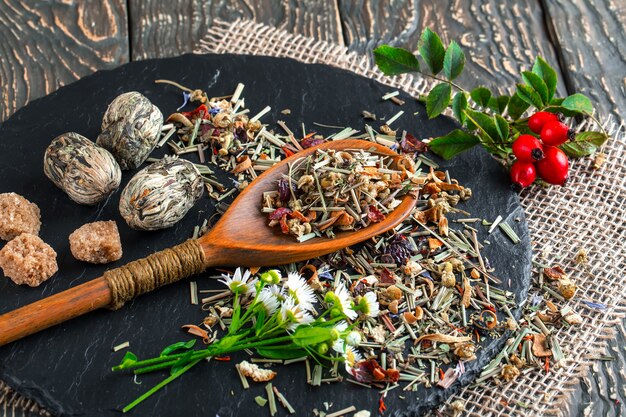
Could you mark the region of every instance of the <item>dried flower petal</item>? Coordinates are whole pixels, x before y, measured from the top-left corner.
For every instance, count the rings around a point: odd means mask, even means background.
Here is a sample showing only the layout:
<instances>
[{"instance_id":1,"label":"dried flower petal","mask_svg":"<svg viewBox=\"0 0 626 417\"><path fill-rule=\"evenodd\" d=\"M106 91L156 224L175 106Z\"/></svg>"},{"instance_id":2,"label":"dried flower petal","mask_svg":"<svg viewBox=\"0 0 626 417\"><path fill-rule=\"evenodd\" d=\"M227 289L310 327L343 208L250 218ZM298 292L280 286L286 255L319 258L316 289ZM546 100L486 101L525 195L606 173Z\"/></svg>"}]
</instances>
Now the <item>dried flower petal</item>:
<instances>
[{"instance_id":1,"label":"dried flower petal","mask_svg":"<svg viewBox=\"0 0 626 417\"><path fill-rule=\"evenodd\" d=\"M543 271L544 275L549 278L553 280L560 280L568 277L567 276L567 275L563 269L560 265L556 265L556 266L548 268L544 268Z\"/></svg>"},{"instance_id":2,"label":"dried flower petal","mask_svg":"<svg viewBox=\"0 0 626 417\"><path fill-rule=\"evenodd\" d=\"M250 363L245 360L238 364L239 371L245 376L252 378L256 382L266 382L271 380L275 378L277 374L275 371L268 369L261 369L258 365Z\"/></svg>"},{"instance_id":3,"label":"dried flower petal","mask_svg":"<svg viewBox=\"0 0 626 417\"><path fill-rule=\"evenodd\" d=\"M394 383L399 381L400 374L398 370L394 369L388 369L386 370L381 367L375 359L372 358L356 363L353 368L349 368L349 372L353 375L358 382L368 383L377 382L383 382Z\"/></svg>"}]
</instances>

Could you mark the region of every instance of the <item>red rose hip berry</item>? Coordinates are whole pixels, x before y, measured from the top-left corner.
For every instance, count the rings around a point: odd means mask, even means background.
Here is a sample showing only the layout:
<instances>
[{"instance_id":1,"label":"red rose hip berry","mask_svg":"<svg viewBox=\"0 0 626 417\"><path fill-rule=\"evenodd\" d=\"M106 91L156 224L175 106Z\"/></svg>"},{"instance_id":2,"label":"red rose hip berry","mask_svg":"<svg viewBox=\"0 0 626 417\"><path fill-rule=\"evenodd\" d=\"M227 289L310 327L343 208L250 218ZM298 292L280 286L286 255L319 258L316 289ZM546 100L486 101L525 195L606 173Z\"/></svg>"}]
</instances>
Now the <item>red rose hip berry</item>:
<instances>
[{"instance_id":1,"label":"red rose hip berry","mask_svg":"<svg viewBox=\"0 0 626 417\"><path fill-rule=\"evenodd\" d=\"M554 121L560 121L558 116L553 113L542 111L533 114L528 120L528 126L530 130L537 134L540 134L542 130L546 123Z\"/></svg>"},{"instance_id":2,"label":"red rose hip berry","mask_svg":"<svg viewBox=\"0 0 626 417\"><path fill-rule=\"evenodd\" d=\"M519 161L532 163L541 160L543 157L543 148L541 142L535 137L531 135L520 135L514 142L512 146L512 150L515 156Z\"/></svg>"},{"instance_id":3,"label":"red rose hip berry","mask_svg":"<svg viewBox=\"0 0 626 417\"><path fill-rule=\"evenodd\" d=\"M537 172L534 163L524 162L518 160L511 166L510 175L511 180L515 189L520 190L531 185L535 181Z\"/></svg>"},{"instance_id":4,"label":"red rose hip berry","mask_svg":"<svg viewBox=\"0 0 626 417\"><path fill-rule=\"evenodd\" d=\"M569 163L566 155L560 148L549 146L544 146L544 158L536 164L537 171L540 177L547 182L554 185L564 185L568 177L568 173Z\"/></svg>"},{"instance_id":5,"label":"red rose hip berry","mask_svg":"<svg viewBox=\"0 0 626 417\"><path fill-rule=\"evenodd\" d=\"M574 131L564 124L558 121L553 121L545 124L540 134L542 142L546 145L553 146L558 146L564 143L569 139L574 139Z\"/></svg>"}]
</instances>

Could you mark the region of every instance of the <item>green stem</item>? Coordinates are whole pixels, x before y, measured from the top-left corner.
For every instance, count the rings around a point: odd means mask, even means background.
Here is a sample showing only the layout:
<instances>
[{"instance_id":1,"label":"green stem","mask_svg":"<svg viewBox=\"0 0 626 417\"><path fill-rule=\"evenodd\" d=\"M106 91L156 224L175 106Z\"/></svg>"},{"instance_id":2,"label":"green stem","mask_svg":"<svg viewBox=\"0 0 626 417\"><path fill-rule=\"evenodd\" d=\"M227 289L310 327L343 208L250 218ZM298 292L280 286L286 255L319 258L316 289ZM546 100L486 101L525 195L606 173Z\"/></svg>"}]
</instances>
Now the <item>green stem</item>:
<instances>
[{"instance_id":1,"label":"green stem","mask_svg":"<svg viewBox=\"0 0 626 417\"><path fill-rule=\"evenodd\" d=\"M233 307L233 312L231 324L229 328L228 334L231 335L235 333L238 330L239 318L241 310L241 306L239 304L239 292L237 291L234 296Z\"/></svg>"},{"instance_id":2,"label":"green stem","mask_svg":"<svg viewBox=\"0 0 626 417\"><path fill-rule=\"evenodd\" d=\"M264 340L258 340L255 342L242 341L245 343L238 343L226 349L219 349L219 345L215 345L216 349L211 349L209 348L195 352L190 358L190 360L198 360L213 356L217 356L246 349L276 344L291 340L291 336L286 336L284 337L275 338ZM165 358L154 358L157 359L165 359L158 362L150 362L153 360L142 361L143 363L138 362L124 369L139 368L133 372L136 374L142 374L157 371L168 368L175 364L177 361L171 359L174 357L167 357ZM151 366L142 367L147 364Z\"/></svg>"},{"instance_id":3,"label":"green stem","mask_svg":"<svg viewBox=\"0 0 626 417\"><path fill-rule=\"evenodd\" d=\"M582 113L584 114L592 119L598 126L601 129L602 133L608 137L610 137L608 133L603 127L600 121L594 116L591 113L585 112Z\"/></svg>"},{"instance_id":4,"label":"green stem","mask_svg":"<svg viewBox=\"0 0 626 417\"><path fill-rule=\"evenodd\" d=\"M193 362L192 362L172 375L165 379L145 393L129 404L121 410L125 413L129 411L148 398L165 386L182 375L198 363L201 360L199 359Z\"/></svg>"},{"instance_id":5,"label":"green stem","mask_svg":"<svg viewBox=\"0 0 626 417\"><path fill-rule=\"evenodd\" d=\"M429 77L438 81L447 83L459 90L465 93L468 93L468 91L452 81L438 77L434 75L426 73L421 71L416 71L420 74L426 77Z\"/></svg>"},{"instance_id":6,"label":"green stem","mask_svg":"<svg viewBox=\"0 0 626 417\"><path fill-rule=\"evenodd\" d=\"M158 364L167 361L171 361L179 358L187 354L185 353L178 354L160 357L157 357L145 360L135 362L129 365L124 366L120 365L113 367L111 371L118 371L137 368L142 367L146 365Z\"/></svg>"}]
</instances>

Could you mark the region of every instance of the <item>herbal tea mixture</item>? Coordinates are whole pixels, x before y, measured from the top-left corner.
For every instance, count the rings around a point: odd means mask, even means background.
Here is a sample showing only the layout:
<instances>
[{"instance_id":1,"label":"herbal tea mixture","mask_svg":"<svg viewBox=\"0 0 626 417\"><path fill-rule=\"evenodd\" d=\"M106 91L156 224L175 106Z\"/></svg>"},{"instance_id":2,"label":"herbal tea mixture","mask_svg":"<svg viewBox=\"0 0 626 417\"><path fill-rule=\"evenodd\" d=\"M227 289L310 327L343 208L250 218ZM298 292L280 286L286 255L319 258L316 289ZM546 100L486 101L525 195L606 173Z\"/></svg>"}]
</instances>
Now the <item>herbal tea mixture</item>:
<instances>
[{"instance_id":1,"label":"herbal tea mixture","mask_svg":"<svg viewBox=\"0 0 626 417\"><path fill-rule=\"evenodd\" d=\"M413 159L401 158L397 161L390 157L363 151L349 151L317 150L314 155L294 160L289 166L288 173L278 182L276 191L269 191L264 193L261 212L268 213L270 227L280 226L282 233L293 235L301 242L317 236L333 237L335 230L356 230L381 221L401 202L399 198L425 181L426 176L415 175Z\"/></svg>"},{"instance_id":2,"label":"herbal tea mixture","mask_svg":"<svg viewBox=\"0 0 626 417\"><path fill-rule=\"evenodd\" d=\"M481 252L488 241L478 241L479 227L506 234L514 245L520 239L501 216L491 222L464 211L461 204L473 194L423 154L427 146L405 131L399 138L389 126L402 112L387 120L378 132L368 124L364 135L349 127L328 138L303 130L301 139L282 122L277 123L286 134L277 134L259 122L259 114L248 120L241 96L243 85L238 86L234 95L210 99L200 90L185 89L185 104L190 100L202 103L196 110L171 115L159 145L167 144L177 154L198 153L201 161L210 161L238 176L231 189L213 179L207 165L198 165L210 197L216 199L221 212L226 209L225 199L235 194L260 173L285 157L328 140L359 137L387 145L403 155L397 162L369 152L317 152L309 158L293 159L289 172L259 203L271 223L302 241L318 235L331 238L342 230L359 228L383 219L394 207L399 196L411 191L419 197L413 214L389 233L372 238L363 244L309 261L268 270L242 269L216 277L224 286L223 290L198 290L198 282L190 282L191 304L201 304L207 315L201 324L186 324L182 327L206 346L196 350L196 339L167 346L156 358L140 359L129 351L114 371L130 370L136 375L168 369L171 375L123 409L128 411L205 359L230 360L229 354L243 350L252 357L235 365L244 389L250 388L249 378L256 382L267 382L265 397L255 398L260 407L267 405L273 416L277 410L276 399L291 413L294 409L271 381L282 373L280 368L266 369L267 365L303 363L309 385L344 382L380 389L379 410L385 411L384 397L393 393L405 399L419 384L436 390L450 387L465 371L465 363L474 360L484 341L505 336L510 341L482 373L479 382L492 378L509 381L530 365L548 369L546 356L557 362L564 358L550 328L561 323L576 324L578 315L566 308L560 310L546 299L547 311L540 311L541 301L527 310L519 322L511 312L518 306L512 293L497 288L500 281ZM546 293L564 300L565 293L575 291L575 285L565 277L545 286ZM207 220L193 231L196 238L208 228ZM351 408L337 412L341 415L355 410ZM449 220L449 213L461 218ZM364 117L375 117L369 111Z\"/></svg>"},{"instance_id":3,"label":"herbal tea mixture","mask_svg":"<svg viewBox=\"0 0 626 417\"><path fill-rule=\"evenodd\" d=\"M301 134L279 120L280 134L260 120L270 110L268 106L250 118L243 97L244 84L239 84L232 95L210 98L201 90L192 90L167 80L157 80L184 90L182 107L167 118L155 140L153 131L160 112L138 93L118 97L108 111L109 147L116 146L113 157L102 148L81 143L87 153L103 154L110 163L97 169L120 172L114 160L130 168L140 161L128 157L131 141L141 141L143 161L147 149L167 147L176 155L146 159L152 164L137 172L120 195L120 213L132 227L148 230L170 227L180 220L204 193L217 202L218 213L223 213L232 199L258 175L286 157L326 141L359 138L385 145L400 154L395 158L364 150L318 151L306 158L293 158L286 175L265 193L258 209L268 214L268 223L302 242L317 236L332 238L343 231L359 229L384 220L408 192L418 199L412 214L389 232L327 256L274 269L240 269L216 277L225 287L220 290L199 289L196 281L190 283L191 301L208 313L201 324L183 324L183 329L197 338L170 345L154 358L140 359L129 351L114 371L130 370L136 375L169 369L169 376L123 409L128 411L205 359L230 360L228 354L243 351L252 357L235 365L244 389L250 388L249 380L266 383L266 397L258 396L255 401L275 415L278 401L292 414L294 410L272 381L281 373L280 366L269 370L266 366L302 362L310 385L344 382L379 389L379 412L387 410L384 400L389 394L405 399L421 385L431 389L447 389L460 377L486 341L507 336L508 343L479 376L477 384L492 378L508 382L530 367L542 367L546 372L565 357L552 330L556 326L580 324L580 316L567 306L556 306L575 295L576 286L559 267L540 264L539 292L530 306L524 306L523 318L516 320L512 312L519 307L513 293L499 289L500 280L482 251L489 240L479 241L479 230L505 234L514 245L521 241L502 216L485 220L463 210L463 204L473 193L425 155L428 145L408 133L395 130L390 126L405 113L401 110L384 120L378 129L366 123L364 134L348 126L326 137L301 126ZM76 174L60 185L71 195L93 195L88 204L112 192L108 185L88 190ZM117 130L135 116L150 124L127 137ZM219 183L210 165L232 173L236 177L228 184ZM192 232L196 238L205 232L214 219L207 219ZM397 91L381 97L402 107ZM130 104L136 99L147 111L137 113ZM58 150L66 153L77 152L67 142ZM372 112L363 110L364 119L378 121ZM184 159L186 154L198 155L199 164ZM191 102L198 104L193 111L179 111ZM352 407L333 413L338 416L356 410ZM115 351L130 347L129 341L115 347ZM101 261L95 252L84 259ZM117 123L111 115L115 111L121 115ZM90 248L75 247L72 251L84 252ZM59 163L51 156L48 166ZM206 346L197 350L197 339Z\"/></svg>"}]
</instances>

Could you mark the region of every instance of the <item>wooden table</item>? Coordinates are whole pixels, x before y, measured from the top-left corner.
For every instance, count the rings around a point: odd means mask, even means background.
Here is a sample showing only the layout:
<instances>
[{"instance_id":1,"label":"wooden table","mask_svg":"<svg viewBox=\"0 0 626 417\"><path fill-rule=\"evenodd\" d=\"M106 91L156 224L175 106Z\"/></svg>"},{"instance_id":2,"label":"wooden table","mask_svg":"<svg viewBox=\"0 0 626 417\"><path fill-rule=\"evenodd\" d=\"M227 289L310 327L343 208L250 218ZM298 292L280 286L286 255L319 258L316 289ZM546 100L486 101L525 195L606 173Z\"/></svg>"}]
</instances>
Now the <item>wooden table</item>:
<instances>
[{"instance_id":1,"label":"wooden table","mask_svg":"<svg viewBox=\"0 0 626 417\"><path fill-rule=\"evenodd\" d=\"M192 51L215 17L231 21L239 17L248 18L297 33L346 46L353 50L368 53L379 43L390 43L415 49L422 28L429 26L441 34L445 41L456 39L468 54L466 70L459 82L470 87L482 85L497 89L503 86L513 86L522 70L529 69L536 55L541 55L555 67L560 77L559 92L563 95L577 91L589 95L602 115L620 118L618 109L626 109L626 0L518 0L506 2L495 0L470 1L464 0L269 0L250 1L234 0L199 1L135 0L40 1L0 0L0 89L2 93L0 121L4 120L31 100L49 93L62 86L100 69L109 69L132 60L174 56ZM596 415L619 415L626 395L621 374L625 368L624 332L612 343L611 353L619 360L599 363L580 386L571 409L571 415Z\"/></svg>"}]
</instances>

